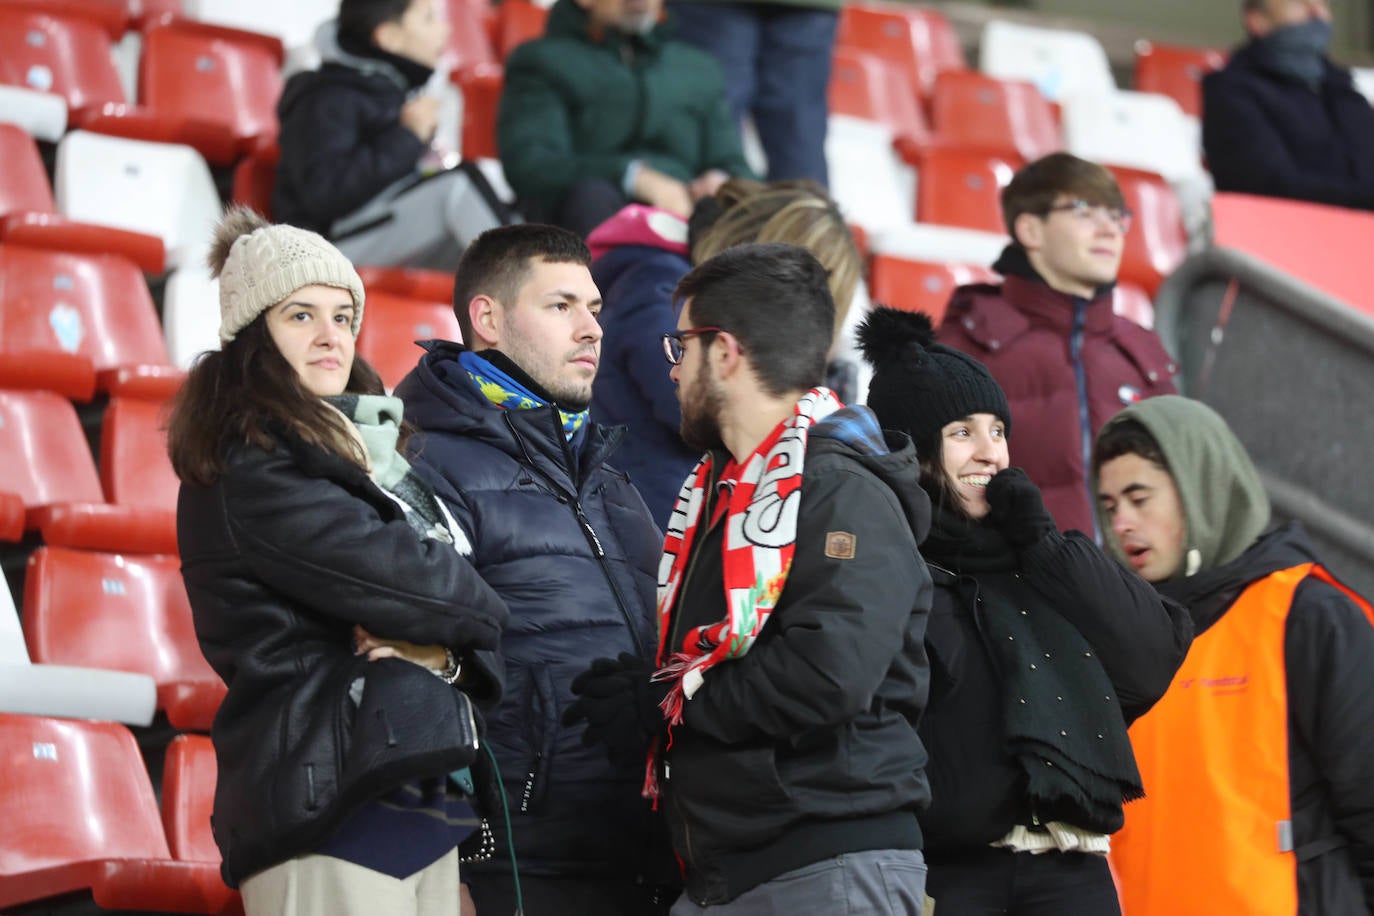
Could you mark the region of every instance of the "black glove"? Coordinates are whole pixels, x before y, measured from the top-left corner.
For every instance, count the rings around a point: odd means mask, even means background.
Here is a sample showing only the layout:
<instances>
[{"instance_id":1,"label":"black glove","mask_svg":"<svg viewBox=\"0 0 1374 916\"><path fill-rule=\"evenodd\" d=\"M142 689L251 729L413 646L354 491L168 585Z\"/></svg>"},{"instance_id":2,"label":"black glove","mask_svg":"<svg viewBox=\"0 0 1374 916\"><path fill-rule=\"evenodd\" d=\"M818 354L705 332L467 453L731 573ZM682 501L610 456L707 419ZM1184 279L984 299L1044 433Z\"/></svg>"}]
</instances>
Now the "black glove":
<instances>
[{"instance_id":1,"label":"black glove","mask_svg":"<svg viewBox=\"0 0 1374 916\"><path fill-rule=\"evenodd\" d=\"M669 683L650 681L655 668L649 660L630 653L621 653L617 659L598 658L571 682L571 691L579 697L567 708L562 718L563 724L570 727L583 720L587 723L582 739L583 745L604 744L612 761L642 759L650 742L664 731L666 722L660 706L669 689Z\"/></svg>"},{"instance_id":2,"label":"black glove","mask_svg":"<svg viewBox=\"0 0 1374 916\"><path fill-rule=\"evenodd\" d=\"M1023 469L1012 466L995 474L985 490L989 508L989 523L1001 532L1012 545L1018 548L1025 548L1037 543L1050 533L1058 531L1054 521L1044 506L1040 489L1031 481Z\"/></svg>"}]
</instances>

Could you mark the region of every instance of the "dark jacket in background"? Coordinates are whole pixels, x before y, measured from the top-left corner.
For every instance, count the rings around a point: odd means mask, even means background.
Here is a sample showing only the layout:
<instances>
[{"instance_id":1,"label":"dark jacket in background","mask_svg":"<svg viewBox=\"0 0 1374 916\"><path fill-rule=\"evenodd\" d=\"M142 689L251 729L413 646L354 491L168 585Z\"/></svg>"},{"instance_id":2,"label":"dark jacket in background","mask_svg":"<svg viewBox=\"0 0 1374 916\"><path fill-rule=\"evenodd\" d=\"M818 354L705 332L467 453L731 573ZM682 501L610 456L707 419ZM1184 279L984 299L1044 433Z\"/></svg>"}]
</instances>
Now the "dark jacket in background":
<instances>
[{"instance_id":1,"label":"dark jacket in background","mask_svg":"<svg viewBox=\"0 0 1374 916\"><path fill-rule=\"evenodd\" d=\"M593 416L600 422L626 425L627 439L617 453L617 465L631 476L659 526L665 528L677 495L702 453L688 447L681 438L681 406L660 343L662 333L676 330L677 313L672 300L676 283L692 269L688 259L677 253L643 245L624 245L613 249L593 262L592 275L604 299L601 321L604 331L600 369L592 403Z\"/></svg>"},{"instance_id":2,"label":"dark jacket in background","mask_svg":"<svg viewBox=\"0 0 1374 916\"><path fill-rule=\"evenodd\" d=\"M323 61L319 69L296 74L287 81L278 105L280 157L272 202L274 219L327 235L333 222L358 209L399 180L418 175L417 166L428 146L400 122L400 112L408 97L409 82L397 68L381 60L350 55L339 48L331 31L323 30L317 39Z\"/></svg>"},{"instance_id":3,"label":"dark jacket in background","mask_svg":"<svg viewBox=\"0 0 1374 916\"><path fill-rule=\"evenodd\" d=\"M1299 916L1374 914L1374 781L1370 777L1374 756L1374 630L1361 610L1339 589L1311 576L1297 587L1285 626L1284 659L1289 718L1288 747L1294 845L1301 847L1338 837L1333 849L1297 862ZM1305 532L1291 523L1263 536L1237 559L1187 577L1160 583L1159 592L1188 606L1200 636L1229 610L1247 586L1274 573L1302 564L1320 562Z\"/></svg>"},{"instance_id":4,"label":"dark jacket in background","mask_svg":"<svg viewBox=\"0 0 1374 916\"><path fill-rule=\"evenodd\" d=\"M1011 446L1011 464L1023 467L1042 492L1044 503L1060 529L1095 533L1095 495L1089 492L1088 472L1094 435L1109 418L1138 399L1175 392L1172 377L1176 368L1155 333L1114 314L1109 289L1088 300L1055 291L1036 275L1018 246L1010 246L994 267L1006 277L1001 285L979 284L957 288L938 332L938 341L970 355L986 366L1005 393L1016 427L1025 432Z\"/></svg>"},{"instance_id":5,"label":"dark jacket in background","mask_svg":"<svg viewBox=\"0 0 1374 916\"><path fill-rule=\"evenodd\" d=\"M406 406L406 418L422 430L407 443L415 469L431 482L473 544L473 565L510 608L510 620L501 639L507 674L506 696L488 721L488 741L498 760L510 802L516 854L522 874L584 878L634 878L650 865L651 810L641 795L643 764L611 764L603 747L582 745L582 726L565 727L560 719L572 699L569 683L593 659L628 652L650 658L656 647L656 571L663 542L641 499L624 475L604 464L623 434L589 423L579 435L577 453L566 441L556 409L505 410L489 403L457 361L460 345L430 340L419 364L396 389ZM470 880L510 880L509 858L500 852L490 862L463 867ZM506 850L505 826L493 820L499 850Z\"/></svg>"},{"instance_id":6,"label":"dark jacket in background","mask_svg":"<svg viewBox=\"0 0 1374 916\"><path fill-rule=\"evenodd\" d=\"M1264 47L1251 44L1238 48L1225 69L1203 77L1203 145L1217 190L1295 199L1361 209L1374 209L1374 107L1354 88L1350 73L1327 62L1323 81L1316 90L1279 72L1268 63Z\"/></svg>"},{"instance_id":7,"label":"dark jacket in background","mask_svg":"<svg viewBox=\"0 0 1374 916\"><path fill-rule=\"evenodd\" d=\"M722 903L786 871L852 851L921 848L916 812L931 800L924 770L927 757L915 730L926 700L928 670L923 642L931 580L916 546L929 525L929 500L919 487L916 452L906 437L891 433L891 454L867 455L839 438L833 427L853 407L814 426L808 440L793 563L775 610L746 655L713 666L685 708L664 760L662 805L686 871L687 895L699 904ZM723 525L698 534L671 624L671 633L721 620L726 612L721 549ZM848 532L856 549L853 557L827 555L828 535Z\"/></svg>"},{"instance_id":8,"label":"dark jacket in background","mask_svg":"<svg viewBox=\"0 0 1374 916\"><path fill-rule=\"evenodd\" d=\"M1033 824L1024 771L1007 748L1005 696L983 616L983 603L1000 603L1033 615L1055 614L1070 622L1093 649L1117 696L1111 715L1120 716L1127 725L1150 708L1167 689L1191 642L1192 624L1183 608L1161 599L1152 588L1079 534L1052 534L1021 552L1018 570L968 572L958 556L937 555L928 541L922 550L931 566L936 589L926 639L931 669L930 695L919 732L928 752L932 805L922 816L927 858L935 868L942 859L986 848L1018 824L1029 827ZM1088 830L1081 811L1038 812L1043 820L1058 820Z\"/></svg>"},{"instance_id":9,"label":"dark jacket in background","mask_svg":"<svg viewBox=\"0 0 1374 916\"><path fill-rule=\"evenodd\" d=\"M711 56L686 43L670 40L662 23L643 36L629 36L613 31L593 35L587 12L573 0L558 0L551 10L544 37L518 46L505 62L504 85L498 116L498 142L505 175L518 197L545 207L556 206L575 183L597 177L620 188L629 162L636 160L686 183L705 171L718 168L730 175L752 177L725 93L719 66Z\"/></svg>"},{"instance_id":10,"label":"dark jacket in background","mask_svg":"<svg viewBox=\"0 0 1374 916\"><path fill-rule=\"evenodd\" d=\"M335 454L286 439L272 452L244 448L233 455L213 487L181 486L177 525L182 567L201 651L229 688L211 729L219 766L212 825L223 859L223 874L232 887L263 868L311 851L360 805L414 779L439 776L467 762L466 750L458 740L456 690L411 662L392 659L370 663L354 655L352 629L357 623L379 637L442 645L464 654L480 673L474 695L494 700L500 694L501 664L495 653L507 608L451 543L417 538L399 504L377 487L360 467ZM357 716L349 685L360 676L379 691L407 697L376 715Z\"/></svg>"}]
</instances>

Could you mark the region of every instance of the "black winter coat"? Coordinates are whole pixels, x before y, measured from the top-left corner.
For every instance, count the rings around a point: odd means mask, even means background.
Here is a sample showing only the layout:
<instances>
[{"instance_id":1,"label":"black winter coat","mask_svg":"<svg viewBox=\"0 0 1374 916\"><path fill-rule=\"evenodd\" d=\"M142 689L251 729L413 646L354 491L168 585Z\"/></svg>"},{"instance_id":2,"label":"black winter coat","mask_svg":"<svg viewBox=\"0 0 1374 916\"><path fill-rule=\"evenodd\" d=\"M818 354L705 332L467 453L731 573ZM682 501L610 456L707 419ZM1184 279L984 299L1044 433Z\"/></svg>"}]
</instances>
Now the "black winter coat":
<instances>
[{"instance_id":1,"label":"black winter coat","mask_svg":"<svg viewBox=\"0 0 1374 916\"><path fill-rule=\"evenodd\" d=\"M505 410L494 406L479 392L457 360L461 345L430 340L419 364L396 389L405 402L407 419L423 431L410 439L413 465L429 479L469 537L477 569L510 606L511 620L502 637L508 684L505 698L490 719L488 733L510 800L515 849L522 875L634 878L646 869L653 813L641 796L643 764L611 764L603 746L584 746L581 725L565 727L560 718L573 699L569 682L594 659L629 652L650 658L656 645L656 571L663 540L629 478L605 464L624 431L588 423L579 453L571 455L556 409ZM467 875L499 873L508 881L509 859L499 854L491 862L465 868ZM505 849L504 827L496 830L500 848Z\"/></svg>"},{"instance_id":2,"label":"black winter coat","mask_svg":"<svg viewBox=\"0 0 1374 916\"><path fill-rule=\"evenodd\" d=\"M660 781L675 848L686 867L687 895L700 905L724 902L786 871L847 852L889 848L920 849L921 834L916 812L931 800L925 775L926 753L915 732L926 698L928 669L922 642L931 595L930 577L916 547L929 525L929 500L919 486L916 452L905 435L893 433L889 455L865 455L827 433L826 420L812 428L807 447L792 567L774 611L746 655L714 665L684 709L683 723L674 728ZM716 524L694 546L670 628L672 646L687 628L720 621L726 612L721 553L723 524ZM852 556L830 550L830 535L851 534Z\"/></svg>"},{"instance_id":3,"label":"black winter coat","mask_svg":"<svg viewBox=\"0 0 1374 916\"><path fill-rule=\"evenodd\" d=\"M358 623L377 636L443 646L466 655L479 674L474 693L494 700L500 693L499 633L507 618L505 605L449 543L418 538L399 505L374 484L361 468L337 455L293 440L269 452L245 448L233 454L218 481L210 487L182 486L178 502L178 544L200 649L229 689L211 729L219 767L212 820L226 882L233 886L262 869L310 851L361 804L416 779L443 775L470 756L456 735L457 691L417 665L394 658L371 663L354 655L352 629ZM365 716L359 716L348 689L356 677L366 678ZM400 693L407 701L375 709L366 697Z\"/></svg>"},{"instance_id":4,"label":"black winter coat","mask_svg":"<svg viewBox=\"0 0 1374 916\"><path fill-rule=\"evenodd\" d=\"M1299 916L1374 914L1374 723L1374 627L1347 595L1325 582L1310 577L1297 587L1286 622L1284 651L1289 715L1289 760L1294 844L1300 849L1325 847L1324 852L1298 856ZM1292 523L1268 533L1234 561L1187 578L1161 583L1160 592L1188 606L1200 635L1218 620L1250 584L1275 572L1318 560L1308 536Z\"/></svg>"},{"instance_id":5,"label":"black winter coat","mask_svg":"<svg viewBox=\"0 0 1374 916\"><path fill-rule=\"evenodd\" d=\"M1073 625L1092 648L1113 687L1126 726L1149 709L1166 691L1192 640L1192 626L1186 610L1158 596L1152 587L1103 553L1085 536L1074 531L1066 536L1054 533L1019 553L1019 572L961 572L959 558L935 555L929 544L923 547L935 575L935 596L926 638L931 667L930 699L919 733L931 756L928 766L933 802L922 818L928 860L932 861L982 847L1005 836L1015 825L1032 825L1024 772L1006 748L1005 702L996 664L981 622L981 602L1007 602L1032 614L1057 614ZM1061 810L1045 817L1085 827L1071 812Z\"/></svg>"},{"instance_id":6,"label":"black winter coat","mask_svg":"<svg viewBox=\"0 0 1374 916\"><path fill-rule=\"evenodd\" d=\"M1217 190L1286 198L1360 209L1374 209L1374 107L1355 89L1349 72L1327 63L1323 81L1317 91L1274 70L1266 61L1264 47L1251 44L1237 50L1226 68L1203 78L1203 145Z\"/></svg>"},{"instance_id":7,"label":"black winter coat","mask_svg":"<svg viewBox=\"0 0 1374 916\"><path fill-rule=\"evenodd\" d=\"M274 219L328 235L331 224L358 209L397 181L417 173L418 162L428 147L411 131L400 124L400 111L408 96L405 81L393 68L376 62L364 69L337 62L326 62L317 70L298 73L288 80L278 105L280 156L272 202Z\"/></svg>"}]
</instances>

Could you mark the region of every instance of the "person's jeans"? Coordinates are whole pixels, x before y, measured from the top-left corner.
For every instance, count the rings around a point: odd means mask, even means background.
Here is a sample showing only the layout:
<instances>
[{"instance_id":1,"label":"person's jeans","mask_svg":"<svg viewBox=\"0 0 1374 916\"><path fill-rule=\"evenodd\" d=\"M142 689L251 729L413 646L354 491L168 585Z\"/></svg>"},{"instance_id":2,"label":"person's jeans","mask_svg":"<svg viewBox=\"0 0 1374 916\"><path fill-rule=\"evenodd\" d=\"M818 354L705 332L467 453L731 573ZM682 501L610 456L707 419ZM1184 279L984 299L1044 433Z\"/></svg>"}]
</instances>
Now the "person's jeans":
<instances>
[{"instance_id":1,"label":"person's jeans","mask_svg":"<svg viewBox=\"0 0 1374 916\"><path fill-rule=\"evenodd\" d=\"M824 151L828 110L827 95L838 15L835 10L772 4L671 2L668 10L677 27L675 35L715 55L723 70L728 98L738 120L752 114L768 163L768 180L809 178L827 185L828 176Z\"/></svg>"},{"instance_id":2,"label":"person's jeans","mask_svg":"<svg viewBox=\"0 0 1374 916\"><path fill-rule=\"evenodd\" d=\"M989 847L955 858L936 857L930 864L927 891L936 902L937 916L1111 916L1122 914L1107 861L1103 856L1072 852L1048 852L1036 855Z\"/></svg>"},{"instance_id":3,"label":"person's jeans","mask_svg":"<svg viewBox=\"0 0 1374 916\"><path fill-rule=\"evenodd\" d=\"M845 854L808 865L780 875L743 893L727 903L702 907L683 894L673 906L669 916L799 916L803 914L825 914L829 916L921 916L925 897L926 867L920 852L912 850L877 850Z\"/></svg>"}]
</instances>

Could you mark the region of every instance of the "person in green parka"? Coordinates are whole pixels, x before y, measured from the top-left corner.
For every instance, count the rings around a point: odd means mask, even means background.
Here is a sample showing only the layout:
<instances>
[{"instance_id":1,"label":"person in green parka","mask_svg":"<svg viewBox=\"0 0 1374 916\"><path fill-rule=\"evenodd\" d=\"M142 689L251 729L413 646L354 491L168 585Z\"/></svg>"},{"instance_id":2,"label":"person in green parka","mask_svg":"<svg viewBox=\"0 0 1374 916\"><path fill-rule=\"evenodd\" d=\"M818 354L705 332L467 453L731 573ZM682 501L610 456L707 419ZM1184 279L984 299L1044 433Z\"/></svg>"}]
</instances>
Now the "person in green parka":
<instances>
[{"instance_id":1,"label":"person in green parka","mask_svg":"<svg viewBox=\"0 0 1374 916\"><path fill-rule=\"evenodd\" d=\"M698 199L711 194L729 177L754 177L744 155L718 64L710 55L671 38L671 26L663 20L662 0L559 0L551 9L544 37L517 46L506 61L503 93L498 116L498 143L503 169L527 217L567 228L584 235L629 202L641 202L687 217Z\"/></svg>"}]
</instances>

